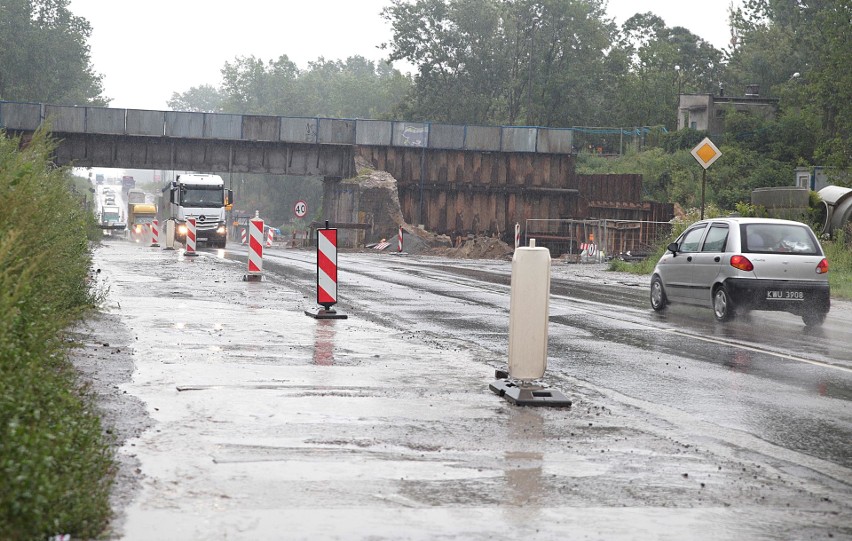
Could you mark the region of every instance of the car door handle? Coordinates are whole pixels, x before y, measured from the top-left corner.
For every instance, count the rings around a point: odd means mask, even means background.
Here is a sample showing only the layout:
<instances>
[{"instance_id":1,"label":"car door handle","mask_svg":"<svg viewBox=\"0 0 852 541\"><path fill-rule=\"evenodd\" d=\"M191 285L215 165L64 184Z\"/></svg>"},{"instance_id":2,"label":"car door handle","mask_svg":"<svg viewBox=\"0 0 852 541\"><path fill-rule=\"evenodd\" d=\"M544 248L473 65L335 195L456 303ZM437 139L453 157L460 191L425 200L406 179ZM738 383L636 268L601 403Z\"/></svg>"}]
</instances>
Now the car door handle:
<instances>
[{"instance_id":1,"label":"car door handle","mask_svg":"<svg viewBox=\"0 0 852 541\"><path fill-rule=\"evenodd\" d=\"M721 260L720 256L716 256L715 258L714 256L714 261L716 262L720 262Z\"/></svg>"},{"instance_id":2,"label":"car door handle","mask_svg":"<svg viewBox=\"0 0 852 541\"><path fill-rule=\"evenodd\" d=\"M687 259L688 262L691 262L692 260L692 256L688 256Z\"/></svg>"}]
</instances>

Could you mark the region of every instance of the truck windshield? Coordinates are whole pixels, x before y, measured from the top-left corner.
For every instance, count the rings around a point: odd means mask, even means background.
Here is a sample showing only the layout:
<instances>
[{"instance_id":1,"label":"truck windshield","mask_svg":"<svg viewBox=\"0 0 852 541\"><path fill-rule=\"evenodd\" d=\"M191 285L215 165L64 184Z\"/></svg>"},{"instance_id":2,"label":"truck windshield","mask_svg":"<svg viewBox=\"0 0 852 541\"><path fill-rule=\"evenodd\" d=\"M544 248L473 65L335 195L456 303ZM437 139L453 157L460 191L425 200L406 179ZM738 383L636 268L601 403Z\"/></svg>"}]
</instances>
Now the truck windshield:
<instances>
[{"instance_id":1,"label":"truck windshield","mask_svg":"<svg viewBox=\"0 0 852 541\"><path fill-rule=\"evenodd\" d=\"M221 186L187 186L182 190L181 205L187 207L222 207L224 202L223 189Z\"/></svg>"},{"instance_id":2,"label":"truck windshield","mask_svg":"<svg viewBox=\"0 0 852 541\"><path fill-rule=\"evenodd\" d=\"M104 212L103 215L103 221L107 222L108 221L119 221L119 214L114 212Z\"/></svg>"}]
</instances>

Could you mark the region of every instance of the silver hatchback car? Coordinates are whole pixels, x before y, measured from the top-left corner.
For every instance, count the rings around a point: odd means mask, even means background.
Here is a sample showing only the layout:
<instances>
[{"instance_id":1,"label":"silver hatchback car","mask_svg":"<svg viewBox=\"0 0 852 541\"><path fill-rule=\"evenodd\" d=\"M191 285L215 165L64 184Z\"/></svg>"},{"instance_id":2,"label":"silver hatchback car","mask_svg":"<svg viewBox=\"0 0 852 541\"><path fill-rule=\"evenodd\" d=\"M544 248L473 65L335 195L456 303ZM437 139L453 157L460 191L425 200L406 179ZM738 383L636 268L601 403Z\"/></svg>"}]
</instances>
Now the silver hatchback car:
<instances>
[{"instance_id":1,"label":"silver hatchback car","mask_svg":"<svg viewBox=\"0 0 852 541\"><path fill-rule=\"evenodd\" d=\"M668 303L688 303L712 307L717 321L730 320L738 312L753 310L785 311L800 315L807 326L822 324L830 308L830 290L828 280L828 263L821 246L810 228L799 222L775 219L734 217L703 220L692 225L670 246L654 268L650 288L651 307L656 311L664 310Z\"/></svg>"}]
</instances>

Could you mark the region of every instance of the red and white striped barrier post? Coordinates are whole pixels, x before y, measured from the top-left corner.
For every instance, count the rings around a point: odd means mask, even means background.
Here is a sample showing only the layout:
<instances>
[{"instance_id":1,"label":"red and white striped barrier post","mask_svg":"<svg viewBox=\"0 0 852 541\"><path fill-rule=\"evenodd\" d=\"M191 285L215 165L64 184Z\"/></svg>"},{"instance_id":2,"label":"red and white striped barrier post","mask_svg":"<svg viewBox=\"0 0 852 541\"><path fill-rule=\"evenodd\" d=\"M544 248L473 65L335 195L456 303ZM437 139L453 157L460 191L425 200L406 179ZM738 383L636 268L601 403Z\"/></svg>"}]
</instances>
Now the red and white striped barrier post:
<instances>
[{"instance_id":1,"label":"red and white striped barrier post","mask_svg":"<svg viewBox=\"0 0 852 541\"><path fill-rule=\"evenodd\" d=\"M266 247L268 248L272 246L273 238L273 231L271 227L270 227L267 232Z\"/></svg>"},{"instance_id":2,"label":"red and white striped barrier post","mask_svg":"<svg viewBox=\"0 0 852 541\"><path fill-rule=\"evenodd\" d=\"M407 255L403 250L404 231L402 225L400 225L398 231L398 248L397 252L389 252L393 255Z\"/></svg>"},{"instance_id":3,"label":"red and white striped barrier post","mask_svg":"<svg viewBox=\"0 0 852 541\"><path fill-rule=\"evenodd\" d=\"M186 240L184 256L197 256L196 247L196 218L187 218L187 225Z\"/></svg>"},{"instance_id":4,"label":"red and white striped barrier post","mask_svg":"<svg viewBox=\"0 0 852 541\"><path fill-rule=\"evenodd\" d=\"M520 243L520 227L519 223L515 223L515 250L519 249Z\"/></svg>"},{"instance_id":5,"label":"red and white striped barrier post","mask_svg":"<svg viewBox=\"0 0 852 541\"><path fill-rule=\"evenodd\" d=\"M256 216L249 221L249 242L248 265L248 272L244 277L244 281L262 281L263 237L264 222L259 216L259 212L256 212Z\"/></svg>"},{"instance_id":6,"label":"red and white striped barrier post","mask_svg":"<svg viewBox=\"0 0 852 541\"><path fill-rule=\"evenodd\" d=\"M305 311L306 315L319 319L347 319L347 315L336 312L332 307L337 301L337 229L329 227L329 222L325 221L326 227L317 229L317 303L323 307L315 312Z\"/></svg>"},{"instance_id":7,"label":"red and white striped barrier post","mask_svg":"<svg viewBox=\"0 0 852 541\"><path fill-rule=\"evenodd\" d=\"M247 242L247 230L245 227L241 229L241 244L246 246Z\"/></svg>"},{"instance_id":8,"label":"red and white striped barrier post","mask_svg":"<svg viewBox=\"0 0 852 541\"><path fill-rule=\"evenodd\" d=\"M151 242L150 247L160 247L159 240L159 223L157 219L155 219L150 223L151 238Z\"/></svg>"}]
</instances>

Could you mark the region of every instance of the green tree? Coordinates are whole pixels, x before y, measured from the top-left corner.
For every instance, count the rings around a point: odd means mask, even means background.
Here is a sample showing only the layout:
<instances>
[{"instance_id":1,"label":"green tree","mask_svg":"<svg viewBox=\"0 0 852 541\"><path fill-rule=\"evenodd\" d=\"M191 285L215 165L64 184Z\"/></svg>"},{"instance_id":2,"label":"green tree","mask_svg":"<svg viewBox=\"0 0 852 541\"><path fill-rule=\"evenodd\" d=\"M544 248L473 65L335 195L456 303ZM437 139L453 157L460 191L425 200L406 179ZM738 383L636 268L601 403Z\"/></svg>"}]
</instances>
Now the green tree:
<instances>
[{"instance_id":1,"label":"green tree","mask_svg":"<svg viewBox=\"0 0 852 541\"><path fill-rule=\"evenodd\" d=\"M623 50L629 62L622 76L618 97L613 104L621 125L665 125L669 130L677 127L677 110L680 93L711 93L716 91L722 79L723 63L723 54L706 41L682 27L669 28L661 18L653 13L648 12L634 15L622 25L621 38L617 45Z\"/></svg>"},{"instance_id":2,"label":"green tree","mask_svg":"<svg viewBox=\"0 0 852 541\"><path fill-rule=\"evenodd\" d=\"M531 90L533 94L527 116L527 123L546 126L601 125L607 118L608 103L612 100L612 65L618 66L621 58L610 58L608 53L616 36L617 27L606 19L603 4L597 1L579 0L548 0L531 3L535 12L539 11L538 25L534 25L530 51Z\"/></svg>"},{"instance_id":3,"label":"green tree","mask_svg":"<svg viewBox=\"0 0 852 541\"><path fill-rule=\"evenodd\" d=\"M337 118L377 118L388 117L393 109L405 98L411 85L410 79L385 62L376 63L358 55L343 60L328 60L321 58L309 63L307 69L302 70L284 54L276 60L265 62L253 56L237 58L225 64L221 71L222 83L218 89L208 85L193 88L183 93L174 93L169 103L170 107L181 110L293 116L317 116Z\"/></svg>"},{"instance_id":4,"label":"green tree","mask_svg":"<svg viewBox=\"0 0 852 541\"><path fill-rule=\"evenodd\" d=\"M730 58L728 78L735 81L760 82L761 92L782 97L782 105L789 114L798 116L806 125L818 128L817 141L813 156L799 156L804 159L812 159L824 165L847 167L852 159L852 144L849 139L852 128L852 54L852 4L847 0L821 0L817 2L791 2L783 0L747 0L742 8L732 12L732 21L737 41Z\"/></svg>"},{"instance_id":5,"label":"green tree","mask_svg":"<svg viewBox=\"0 0 852 541\"><path fill-rule=\"evenodd\" d=\"M394 35L393 43L383 45L390 50L389 61L404 59L417 66L418 70L409 103L401 111L406 118L449 122L462 121L485 123L494 117L493 111L504 87L500 79L513 71L505 61L506 40L497 3L489 0L459 0L448 2L441 0L420 0L411 3L395 0L383 13L383 17L391 23Z\"/></svg>"},{"instance_id":6,"label":"green tree","mask_svg":"<svg viewBox=\"0 0 852 541\"><path fill-rule=\"evenodd\" d=\"M299 73L298 67L285 54L276 60L265 62L253 56L236 58L233 62L226 62L221 71L222 77L222 86L220 92L223 98L222 107L224 112L263 114L275 114L288 115L285 103L292 106L294 94L293 89L294 82ZM294 116L301 113L295 111Z\"/></svg>"},{"instance_id":7,"label":"green tree","mask_svg":"<svg viewBox=\"0 0 852 541\"><path fill-rule=\"evenodd\" d=\"M102 94L101 76L95 73L90 63L90 50L87 41L91 33L91 27L86 19L73 15L68 8L69 0L1 0L0 5L0 100L33 101L73 105L106 105L108 101Z\"/></svg>"},{"instance_id":8,"label":"green tree","mask_svg":"<svg viewBox=\"0 0 852 541\"><path fill-rule=\"evenodd\" d=\"M167 104L172 110L181 111L206 112L217 112L221 111L223 98L219 90L211 85L204 85L197 87L193 87L189 90L181 94L174 92Z\"/></svg>"},{"instance_id":9,"label":"green tree","mask_svg":"<svg viewBox=\"0 0 852 541\"><path fill-rule=\"evenodd\" d=\"M321 58L309 63L307 70L302 71L294 86L299 105L304 114L343 118L378 118L387 117L394 106L404 99L411 85L410 79L385 62L376 63L360 56L354 56L343 60L328 60Z\"/></svg>"},{"instance_id":10,"label":"green tree","mask_svg":"<svg viewBox=\"0 0 852 541\"><path fill-rule=\"evenodd\" d=\"M560 126L594 124L603 117L612 71L607 54L614 36L615 26L605 20L601 3L588 0L420 0L413 2L395 0L381 14L392 26L393 40L385 45L391 61L404 59L418 67L410 99L399 112L408 118L460 123L529 124Z\"/></svg>"}]
</instances>

